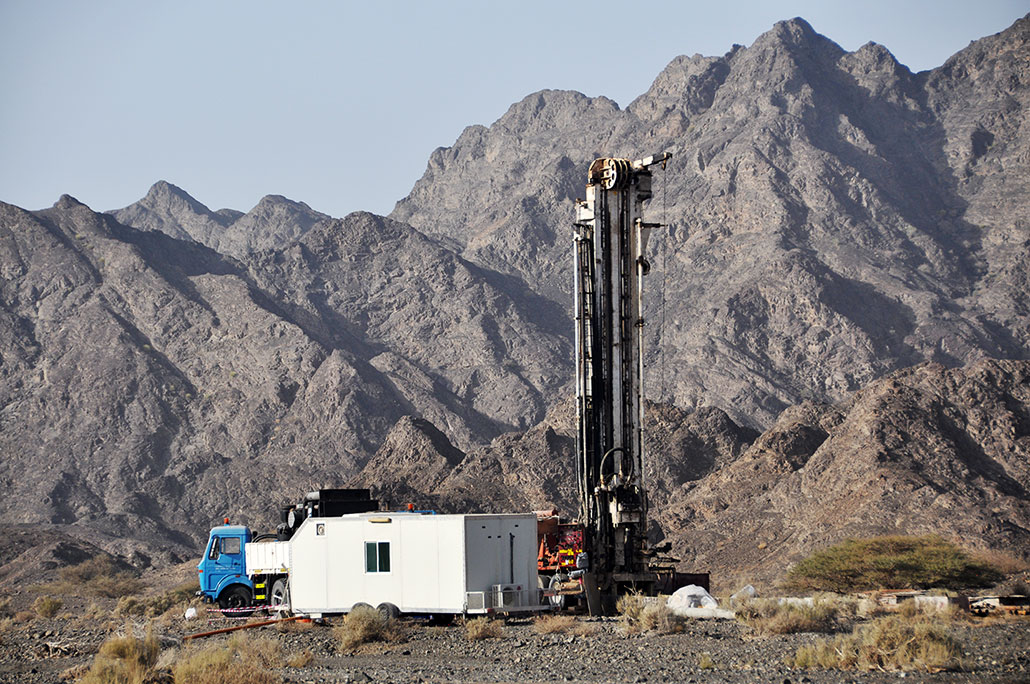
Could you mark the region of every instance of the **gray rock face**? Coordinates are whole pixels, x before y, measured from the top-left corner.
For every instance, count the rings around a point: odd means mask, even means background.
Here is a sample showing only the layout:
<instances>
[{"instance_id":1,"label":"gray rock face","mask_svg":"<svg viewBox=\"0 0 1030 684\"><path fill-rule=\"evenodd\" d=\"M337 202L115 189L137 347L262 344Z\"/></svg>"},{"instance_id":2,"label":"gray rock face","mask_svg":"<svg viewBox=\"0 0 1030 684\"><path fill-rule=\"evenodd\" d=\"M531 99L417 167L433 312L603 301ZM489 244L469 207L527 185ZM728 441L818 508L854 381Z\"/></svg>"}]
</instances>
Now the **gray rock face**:
<instances>
[{"instance_id":1,"label":"gray rock face","mask_svg":"<svg viewBox=\"0 0 1030 684\"><path fill-rule=\"evenodd\" d=\"M609 100L550 90L529 96L490 127L469 127L450 148L435 151L424 176L391 215L452 242L472 261L518 276L526 286L558 301L569 301L568 251L571 199L582 192L585 167L594 156L639 156L668 149L675 155L666 172L658 171L648 218L671 224L652 239L656 275L648 285L650 396L683 407L718 406L739 422L768 428L782 409L801 400L836 401L887 372L926 360L961 365L985 356L1027 358L1028 349L1026 304L1028 223L1030 69L1025 58L1030 18L974 44L934 71L913 75L882 47L871 43L850 54L798 19L778 24L748 48L736 48L723 57L677 57L646 92L622 111Z\"/></svg>"},{"instance_id":2,"label":"gray rock face","mask_svg":"<svg viewBox=\"0 0 1030 684\"><path fill-rule=\"evenodd\" d=\"M65 196L53 208L35 214L0 204L0 243L5 277L0 286L0 406L4 428L0 433L0 517L9 522L81 525L116 549L126 535L144 544L150 556L188 553L223 514L264 527L281 501L318 486L337 486L357 475L400 418L415 411L433 419L466 448L501 433L535 424L544 414L545 400L567 381L555 370L568 352L566 340L530 321L531 296L515 300L501 289L504 279L465 262L408 226L363 213L318 225L287 250L256 253L249 268L195 242L182 242L155 231L140 233Z\"/></svg>"}]
</instances>

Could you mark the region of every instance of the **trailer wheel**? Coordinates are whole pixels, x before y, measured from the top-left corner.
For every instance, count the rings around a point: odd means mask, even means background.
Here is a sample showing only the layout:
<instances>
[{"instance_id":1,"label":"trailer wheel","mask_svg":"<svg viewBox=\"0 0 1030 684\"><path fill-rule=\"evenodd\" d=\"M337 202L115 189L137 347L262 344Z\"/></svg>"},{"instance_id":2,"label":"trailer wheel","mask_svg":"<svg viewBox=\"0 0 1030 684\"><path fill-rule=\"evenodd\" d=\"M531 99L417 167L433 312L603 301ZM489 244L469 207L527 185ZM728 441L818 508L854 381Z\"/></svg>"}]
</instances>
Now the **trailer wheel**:
<instances>
[{"instance_id":1,"label":"trailer wheel","mask_svg":"<svg viewBox=\"0 0 1030 684\"><path fill-rule=\"evenodd\" d=\"M359 602L354 604L351 608L349 612L353 613L355 611L359 609L367 609L372 610L372 606L370 604L363 602Z\"/></svg>"},{"instance_id":2,"label":"trailer wheel","mask_svg":"<svg viewBox=\"0 0 1030 684\"><path fill-rule=\"evenodd\" d=\"M284 606L289 603L289 592L287 578L281 577L272 584L269 603L273 606L278 606L278 612L288 612Z\"/></svg>"},{"instance_id":3,"label":"trailer wheel","mask_svg":"<svg viewBox=\"0 0 1030 684\"><path fill-rule=\"evenodd\" d=\"M249 607L252 603L252 598L250 590L246 587L241 585L233 585L222 592L218 599L219 607L223 609L239 609ZM254 611L233 610L232 616L249 617Z\"/></svg>"},{"instance_id":4,"label":"trailer wheel","mask_svg":"<svg viewBox=\"0 0 1030 684\"><path fill-rule=\"evenodd\" d=\"M380 603L376 610L385 617L389 619L398 618L401 613L398 607L390 603Z\"/></svg>"}]
</instances>

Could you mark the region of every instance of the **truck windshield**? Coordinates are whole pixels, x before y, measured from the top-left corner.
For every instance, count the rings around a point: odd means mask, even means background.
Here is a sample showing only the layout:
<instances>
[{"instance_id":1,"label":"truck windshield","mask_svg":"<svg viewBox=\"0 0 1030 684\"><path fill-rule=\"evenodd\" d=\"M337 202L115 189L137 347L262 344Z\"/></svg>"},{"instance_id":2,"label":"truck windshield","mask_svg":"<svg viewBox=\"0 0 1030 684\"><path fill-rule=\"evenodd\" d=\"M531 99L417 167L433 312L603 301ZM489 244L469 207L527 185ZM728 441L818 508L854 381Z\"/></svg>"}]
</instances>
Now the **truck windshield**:
<instances>
[{"instance_id":1,"label":"truck windshield","mask_svg":"<svg viewBox=\"0 0 1030 684\"><path fill-rule=\"evenodd\" d=\"M212 560L216 560L219 556L219 537L213 537L211 542L209 551L208 555L208 559Z\"/></svg>"}]
</instances>

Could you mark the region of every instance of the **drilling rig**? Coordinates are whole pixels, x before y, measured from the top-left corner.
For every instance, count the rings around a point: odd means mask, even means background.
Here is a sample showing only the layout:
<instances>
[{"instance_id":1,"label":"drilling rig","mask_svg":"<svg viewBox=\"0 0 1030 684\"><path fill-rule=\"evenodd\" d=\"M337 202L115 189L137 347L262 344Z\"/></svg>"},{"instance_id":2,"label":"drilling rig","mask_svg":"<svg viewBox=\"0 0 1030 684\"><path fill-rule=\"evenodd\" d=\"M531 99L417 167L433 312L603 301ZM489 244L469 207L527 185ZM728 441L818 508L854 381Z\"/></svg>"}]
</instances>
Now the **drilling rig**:
<instances>
[{"instance_id":1,"label":"drilling rig","mask_svg":"<svg viewBox=\"0 0 1030 684\"><path fill-rule=\"evenodd\" d=\"M538 511L538 568L546 595L557 606L565 606L565 599L584 600L591 615L613 614L618 596L631 591L652 595L694 583L708 589L709 574L676 572L677 560L666 555L671 545L648 546L648 506L644 475L643 432L642 278L651 268L644 254L651 231L662 224L643 222L642 204L652 198L652 166L666 164L672 154L664 153L633 161L615 158L599 158L590 165L585 199L577 200L574 240L577 446L579 518L572 522L562 522L555 511Z\"/></svg>"},{"instance_id":2,"label":"drilling rig","mask_svg":"<svg viewBox=\"0 0 1030 684\"><path fill-rule=\"evenodd\" d=\"M575 230L576 403L578 424L577 447L577 470L580 499L579 523L583 526L583 540L588 559L582 582L590 614L612 614L618 595L630 589L652 595L660 578L650 563L656 552L647 545L647 496L643 478L643 436L642 279L650 267L644 253L652 229L661 225L643 222L641 205L652 197L650 166L667 163L672 154L664 153L634 161L614 158L598 158L589 168L585 200L577 200Z\"/></svg>"}]
</instances>

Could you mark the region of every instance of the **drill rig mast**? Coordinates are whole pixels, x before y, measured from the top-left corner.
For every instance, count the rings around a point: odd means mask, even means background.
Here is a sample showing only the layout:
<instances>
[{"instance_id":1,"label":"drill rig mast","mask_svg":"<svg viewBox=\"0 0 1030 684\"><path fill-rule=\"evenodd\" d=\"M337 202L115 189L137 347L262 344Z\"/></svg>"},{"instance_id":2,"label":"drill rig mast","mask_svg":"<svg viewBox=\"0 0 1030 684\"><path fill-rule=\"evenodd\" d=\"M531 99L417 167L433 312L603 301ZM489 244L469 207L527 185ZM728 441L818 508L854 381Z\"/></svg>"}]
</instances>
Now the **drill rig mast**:
<instances>
[{"instance_id":1,"label":"drill rig mast","mask_svg":"<svg viewBox=\"0 0 1030 684\"><path fill-rule=\"evenodd\" d=\"M665 164L672 154L665 153L634 161L611 158L596 159L589 168L586 199L576 202L575 241L576 392L578 425L577 464L581 520L590 567L582 579L590 614L613 613L617 596L629 588L651 594L659 577L648 568L647 529L647 498L643 480L643 389L641 281L650 268L643 254L653 225L642 221L642 203L651 198L651 165Z\"/></svg>"}]
</instances>

